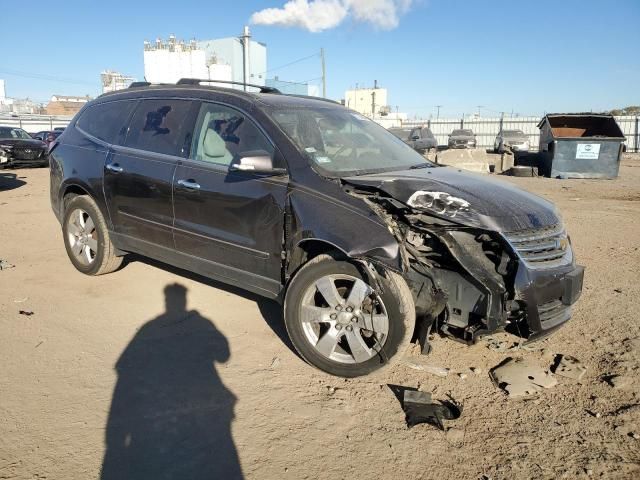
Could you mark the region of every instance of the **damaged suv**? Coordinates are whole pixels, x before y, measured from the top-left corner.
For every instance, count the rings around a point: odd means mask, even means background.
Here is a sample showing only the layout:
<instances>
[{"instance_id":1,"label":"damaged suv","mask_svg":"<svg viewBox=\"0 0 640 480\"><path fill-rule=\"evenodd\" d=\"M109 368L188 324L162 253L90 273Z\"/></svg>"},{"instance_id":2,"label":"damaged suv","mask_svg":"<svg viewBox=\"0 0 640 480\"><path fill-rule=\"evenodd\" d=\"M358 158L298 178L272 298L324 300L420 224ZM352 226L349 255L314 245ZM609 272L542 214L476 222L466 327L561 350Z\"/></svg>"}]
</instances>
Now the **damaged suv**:
<instances>
[{"instance_id":1,"label":"damaged suv","mask_svg":"<svg viewBox=\"0 0 640 480\"><path fill-rule=\"evenodd\" d=\"M132 251L278 300L283 304L284 320L293 345L306 361L331 374L348 377L367 374L398 358L403 348L416 336L435 331L470 344L488 333L509 327L531 340L546 336L567 321L582 289L583 268L577 265L560 215L552 204L507 183L431 163L376 123L331 101L283 94L263 86L255 93L206 85L204 81L185 79L174 85L137 84L131 88L103 95L83 108L51 148L51 205L61 225L66 250L73 265L84 274L97 275L117 270L125 254Z\"/></svg>"}]
</instances>

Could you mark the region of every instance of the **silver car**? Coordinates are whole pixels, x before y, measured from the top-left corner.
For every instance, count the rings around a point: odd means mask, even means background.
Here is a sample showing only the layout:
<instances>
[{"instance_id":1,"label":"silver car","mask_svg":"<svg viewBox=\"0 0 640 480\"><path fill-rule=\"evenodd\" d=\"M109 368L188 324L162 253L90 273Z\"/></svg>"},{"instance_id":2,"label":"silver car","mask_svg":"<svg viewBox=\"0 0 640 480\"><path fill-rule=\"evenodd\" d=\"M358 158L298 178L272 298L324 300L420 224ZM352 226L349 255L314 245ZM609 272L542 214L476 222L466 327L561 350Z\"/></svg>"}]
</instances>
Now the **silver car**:
<instances>
[{"instance_id":1,"label":"silver car","mask_svg":"<svg viewBox=\"0 0 640 480\"><path fill-rule=\"evenodd\" d=\"M494 153L503 153L508 147L513 151L521 151L528 152L530 147L530 139L525 133L520 130L502 130L497 136L494 142Z\"/></svg>"}]
</instances>

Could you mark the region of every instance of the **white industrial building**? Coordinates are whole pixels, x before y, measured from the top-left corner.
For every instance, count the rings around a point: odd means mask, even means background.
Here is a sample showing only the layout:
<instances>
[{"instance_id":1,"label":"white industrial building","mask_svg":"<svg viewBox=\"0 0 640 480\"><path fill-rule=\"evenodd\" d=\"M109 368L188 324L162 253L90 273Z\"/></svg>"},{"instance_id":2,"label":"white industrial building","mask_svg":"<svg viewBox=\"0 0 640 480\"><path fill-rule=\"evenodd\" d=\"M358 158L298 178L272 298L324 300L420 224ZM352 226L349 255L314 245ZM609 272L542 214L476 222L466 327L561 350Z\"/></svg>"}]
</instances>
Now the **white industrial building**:
<instances>
[{"instance_id":1,"label":"white industrial building","mask_svg":"<svg viewBox=\"0 0 640 480\"><path fill-rule=\"evenodd\" d=\"M267 54L266 45L251 40L249 29L245 27L242 36L196 42L194 39L189 42L178 40L172 34L166 42L159 38L153 43L144 41L144 62L145 80L152 83L174 83L181 78L195 78L213 80L243 82L264 85L267 66Z\"/></svg>"},{"instance_id":2,"label":"white industrial building","mask_svg":"<svg viewBox=\"0 0 640 480\"><path fill-rule=\"evenodd\" d=\"M239 37L231 37L219 39L201 41L197 42L198 47L205 51L209 64L219 64L231 66L231 80L237 82L244 82L245 70L245 59L246 63L247 74L246 83L251 83L259 85L265 85L267 66L267 48L265 44L257 41L251 40L249 29L245 27L243 35ZM248 47L245 51L244 42L248 42ZM248 52L247 59L244 58Z\"/></svg>"},{"instance_id":3,"label":"white industrial building","mask_svg":"<svg viewBox=\"0 0 640 480\"><path fill-rule=\"evenodd\" d=\"M106 70L101 73L102 93L105 93L123 89L128 88L131 83L136 81L136 79L130 76L125 75L121 73L109 70Z\"/></svg>"}]
</instances>

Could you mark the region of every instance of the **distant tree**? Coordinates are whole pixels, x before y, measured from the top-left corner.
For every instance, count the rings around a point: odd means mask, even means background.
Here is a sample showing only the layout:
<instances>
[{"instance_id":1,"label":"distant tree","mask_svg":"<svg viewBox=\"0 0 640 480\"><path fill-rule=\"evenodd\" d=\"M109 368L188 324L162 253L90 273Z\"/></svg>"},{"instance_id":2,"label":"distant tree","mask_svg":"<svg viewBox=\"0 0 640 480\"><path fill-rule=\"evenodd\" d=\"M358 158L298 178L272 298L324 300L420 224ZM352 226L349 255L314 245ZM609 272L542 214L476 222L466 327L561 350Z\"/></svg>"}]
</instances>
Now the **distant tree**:
<instances>
[{"instance_id":1,"label":"distant tree","mask_svg":"<svg viewBox=\"0 0 640 480\"><path fill-rule=\"evenodd\" d=\"M640 115L640 106L630 106L620 109L614 109L609 112L612 115L618 116L633 115Z\"/></svg>"}]
</instances>

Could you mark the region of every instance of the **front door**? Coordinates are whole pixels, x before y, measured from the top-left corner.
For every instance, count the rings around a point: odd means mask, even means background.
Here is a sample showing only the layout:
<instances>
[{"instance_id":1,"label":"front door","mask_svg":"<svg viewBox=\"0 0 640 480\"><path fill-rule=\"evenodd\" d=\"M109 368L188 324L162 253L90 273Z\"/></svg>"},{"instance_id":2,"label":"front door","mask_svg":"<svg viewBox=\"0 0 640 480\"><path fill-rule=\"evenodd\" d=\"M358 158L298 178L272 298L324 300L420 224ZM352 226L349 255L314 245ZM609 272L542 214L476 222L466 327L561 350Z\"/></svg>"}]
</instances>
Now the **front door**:
<instances>
[{"instance_id":1,"label":"front door","mask_svg":"<svg viewBox=\"0 0 640 480\"><path fill-rule=\"evenodd\" d=\"M244 152L263 150L274 156L276 151L270 140L245 113L228 106L212 103L202 103L195 126L189 159L182 160L176 169L173 186L175 219L174 234L176 249L191 259L193 269L197 263L199 272L265 294L278 294L281 282L281 256L284 228L284 207L286 199L288 179L286 175L268 176L246 172L229 172L230 163Z\"/></svg>"},{"instance_id":2,"label":"front door","mask_svg":"<svg viewBox=\"0 0 640 480\"><path fill-rule=\"evenodd\" d=\"M173 218L172 197L172 183L175 170L183 149L188 115L191 103L185 100L163 99L142 100L134 111L123 146L114 145L106 160L104 174L104 188L109 210L116 234L120 236L124 245L152 244L170 248L174 248L172 229Z\"/></svg>"}]
</instances>

